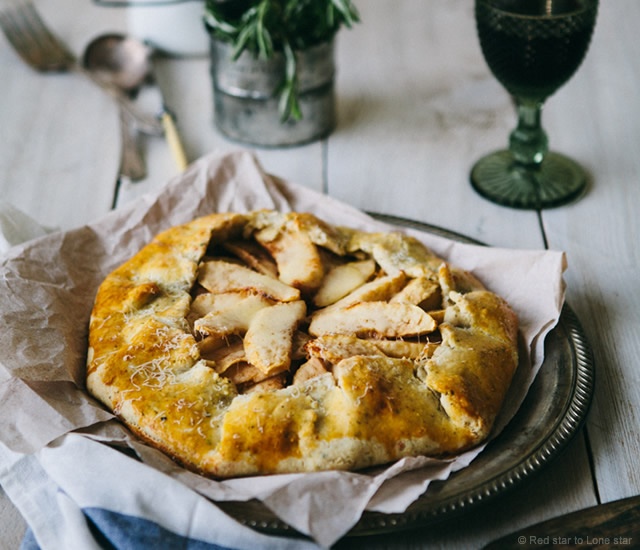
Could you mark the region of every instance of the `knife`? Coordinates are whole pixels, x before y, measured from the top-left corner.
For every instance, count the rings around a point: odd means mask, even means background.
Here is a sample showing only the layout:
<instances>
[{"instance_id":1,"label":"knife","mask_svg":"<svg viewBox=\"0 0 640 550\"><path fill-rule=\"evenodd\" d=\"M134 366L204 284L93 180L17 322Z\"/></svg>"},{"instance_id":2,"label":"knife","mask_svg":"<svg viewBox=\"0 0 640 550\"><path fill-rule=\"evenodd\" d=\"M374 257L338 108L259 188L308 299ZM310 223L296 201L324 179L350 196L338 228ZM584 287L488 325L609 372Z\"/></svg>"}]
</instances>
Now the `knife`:
<instances>
[{"instance_id":1,"label":"knife","mask_svg":"<svg viewBox=\"0 0 640 550\"><path fill-rule=\"evenodd\" d=\"M487 550L559 548L640 548L640 495L595 506L557 517L520 530L492 542L483 548Z\"/></svg>"},{"instance_id":2,"label":"knife","mask_svg":"<svg viewBox=\"0 0 640 550\"><path fill-rule=\"evenodd\" d=\"M177 128L174 115L162 100L162 106L158 116L164 129L165 135L169 148L179 172L184 171L188 165L188 160L181 141Z\"/></svg>"},{"instance_id":3,"label":"knife","mask_svg":"<svg viewBox=\"0 0 640 550\"><path fill-rule=\"evenodd\" d=\"M141 88L136 99L136 104L142 106L149 112L154 112L163 130L163 134L167 142L172 157L177 168L181 172L188 166L188 160L176 124L176 120L172 110L167 106L161 86L157 81L153 72L146 85Z\"/></svg>"}]
</instances>

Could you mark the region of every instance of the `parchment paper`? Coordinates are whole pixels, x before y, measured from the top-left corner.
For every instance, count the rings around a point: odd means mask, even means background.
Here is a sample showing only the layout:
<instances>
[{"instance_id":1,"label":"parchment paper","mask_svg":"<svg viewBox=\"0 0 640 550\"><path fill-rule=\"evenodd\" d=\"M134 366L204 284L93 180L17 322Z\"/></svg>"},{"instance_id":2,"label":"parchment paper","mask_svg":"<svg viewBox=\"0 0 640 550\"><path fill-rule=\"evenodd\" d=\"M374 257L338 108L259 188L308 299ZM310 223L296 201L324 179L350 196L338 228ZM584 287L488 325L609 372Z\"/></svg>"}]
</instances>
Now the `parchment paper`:
<instances>
[{"instance_id":1,"label":"parchment paper","mask_svg":"<svg viewBox=\"0 0 640 550\"><path fill-rule=\"evenodd\" d=\"M0 265L0 347L3 351L0 367L0 441L12 452L26 455L59 447L64 435L74 432L105 444L131 447L143 461L214 501L259 499L285 522L327 547L344 535L359 519L363 511L401 512L427 489L430 482L467 466L483 448L475 449L451 460L408 459L368 473L332 472L254 477L216 482L188 472L157 451L136 440L101 406L83 391L88 319L97 287L110 271L134 254L159 231L215 211L247 211L263 208L312 212L328 222L369 230L389 230L388 226L347 205L296 184L265 174L251 153L239 152L230 154L212 154L197 161L158 194L146 196L92 224L68 232L51 234L10 249ZM404 230L421 239L432 250L457 266L471 270L492 290L506 298L518 314L525 351L517 377L496 427L496 434L516 412L543 361L543 337L558 322L564 298L563 272L567 266L563 252L508 250L462 244L414 230ZM114 491L121 491L123 501L127 500L126 470L113 480Z\"/></svg>"}]
</instances>

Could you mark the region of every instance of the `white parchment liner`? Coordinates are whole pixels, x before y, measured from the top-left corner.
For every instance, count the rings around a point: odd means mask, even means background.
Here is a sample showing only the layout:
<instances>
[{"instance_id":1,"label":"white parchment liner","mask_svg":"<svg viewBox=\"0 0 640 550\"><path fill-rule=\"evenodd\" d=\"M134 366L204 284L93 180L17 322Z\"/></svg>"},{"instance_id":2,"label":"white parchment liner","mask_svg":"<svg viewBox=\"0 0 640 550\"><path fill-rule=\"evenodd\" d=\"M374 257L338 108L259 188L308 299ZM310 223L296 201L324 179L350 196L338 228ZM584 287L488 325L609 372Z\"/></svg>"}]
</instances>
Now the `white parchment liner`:
<instances>
[{"instance_id":1,"label":"white parchment liner","mask_svg":"<svg viewBox=\"0 0 640 550\"><path fill-rule=\"evenodd\" d=\"M133 255L159 231L212 212L245 211L263 208L312 212L327 222L370 230L389 230L388 226L347 205L308 189L265 174L251 153L241 152L203 157L156 195L146 196L92 224L67 232L53 234L11 249L0 265L0 403L0 442L15 454L45 453L45 463L65 448L63 435L77 431L90 440L132 447L147 465L168 474L212 501L259 499L281 519L324 546L331 546L359 520L363 511L402 512L427 489L431 480L446 479L451 473L468 465L482 449L471 450L453 460L407 459L369 473L332 472L254 477L217 482L186 471L157 451L132 438L109 413L83 391L88 320L97 288L108 272ZM522 359L518 376L496 426L498 432L516 412L542 363L544 335L558 322L564 298L563 272L566 267L564 253L551 251L516 251L463 244L422 232L402 229L421 239L432 250L455 265L473 271L486 285L509 301L519 317L521 334L531 356ZM121 468L112 489L127 501L127 471ZM99 444L105 455L114 451Z\"/></svg>"}]
</instances>

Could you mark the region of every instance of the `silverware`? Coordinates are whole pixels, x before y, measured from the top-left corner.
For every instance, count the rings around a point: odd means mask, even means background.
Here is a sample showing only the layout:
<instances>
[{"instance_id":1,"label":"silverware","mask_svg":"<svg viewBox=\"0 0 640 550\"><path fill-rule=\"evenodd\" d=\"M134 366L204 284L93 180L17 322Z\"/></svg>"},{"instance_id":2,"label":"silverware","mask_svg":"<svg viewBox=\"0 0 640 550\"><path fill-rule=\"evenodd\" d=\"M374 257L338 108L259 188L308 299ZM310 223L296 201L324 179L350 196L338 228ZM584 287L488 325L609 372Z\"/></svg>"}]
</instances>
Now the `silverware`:
<instances>
[{"instance_id":1,"label":"silverware","mask_svg":"<svg viewBox=\"0 0 640 550\"><path fill-rule=\"evenodd\" d=\"M57 72L72 71L86 76L101 87L110 96L131 116L135 118L141 131L154 135L160 135L163 131L162 124L155 118L139 111L129 99L117 89L98 80L78 63L75 57L60 39L55 36L46 26L30 0L14 0L3 4L0 8L0 27L20 57L33 68L40 72Z\"/></svg>"},{"instance_id":2,"label":"silverware","mask_svg":"<svg viewBox=\"0 0 640 550\"><path fill-rule=\"evenodd\" d=\"M113 48L112 43L120 44L119 35L108 34L99 36L88 43L82 57L82 66L96 78L108 85L116 87L124 94L131 98L136 97L141 87L148 78L151 71L151 64L144 59L131 68L125 63L123 68L123 61L128 59L120 49ZM135 182L144 178L147 173L145 161L141 148L139 132L135 121L129 113L120 107L120 125L122 146L119 172L121 176ZM105 56L105 50L110 54Z\"/></svg>"},{"instance_id":3,"label":"silverware","mask_svg":"<svg viewBox=\"0 0 640 550\"><path fill-rule=\"evenodd\" d=\"M129 179L134 182L139 181L145 178L147 174L146 164L139 140L139 134L136 123L130 114L123 109L119 110L120 121L121 143L120 175Z\"/></svg>"},{"instance_id":4,"label":"silverware","mask_svg":"<svg viewBox=\"0 0 640 550\"><path fill-rule=\"evenodd\" d=\"M138 90L145 83L150 84L153 79L153 64L152 59L154 52L153 48L134 38L116 33L111 33L99 36L92 41L87 48L84 58L84 66L91 69L92 74L103 80L124 90ZM178 133L173 114L166 106L160 87L154 82L158 98L159 111L158 116L164 129L164 134L175 162L179 170L183 171L189 164Z\"/></svg>"}]
</instances>

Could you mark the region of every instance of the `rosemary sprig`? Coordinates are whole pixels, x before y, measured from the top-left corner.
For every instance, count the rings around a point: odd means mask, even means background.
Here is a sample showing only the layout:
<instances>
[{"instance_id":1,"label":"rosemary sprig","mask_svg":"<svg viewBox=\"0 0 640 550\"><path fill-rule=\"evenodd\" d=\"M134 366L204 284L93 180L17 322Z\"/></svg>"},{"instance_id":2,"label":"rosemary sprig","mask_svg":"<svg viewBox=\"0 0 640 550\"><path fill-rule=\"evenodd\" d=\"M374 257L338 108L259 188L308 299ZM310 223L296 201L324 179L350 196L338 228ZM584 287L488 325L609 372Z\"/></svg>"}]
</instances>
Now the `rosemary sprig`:
<instances>
[{"instance_id":1,"label":"rosemary sprig","mask_svg":"<svg viewBox=\"0 0 640 550\"><path fill-rule=\"evenodd\" d=\"M282 52L285 58L285 73L282 84L279 89L279 110L281 121L300 120L302 115L299 103L296 50L304 50L318 44L329 41L343 25L349 28L359 21L359 15L351 0L206 0L205 21L212 35L219 39L234 44L233 56L236 60L244 51L248 51L257 57L267 59L273 56L275 52Z\"/></svg>"}]
</instances>

